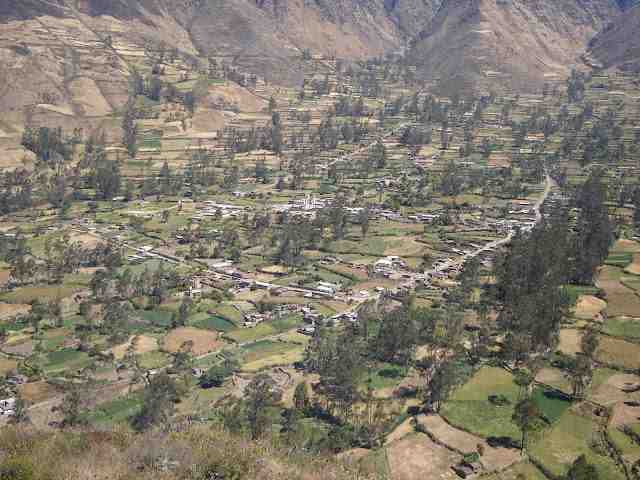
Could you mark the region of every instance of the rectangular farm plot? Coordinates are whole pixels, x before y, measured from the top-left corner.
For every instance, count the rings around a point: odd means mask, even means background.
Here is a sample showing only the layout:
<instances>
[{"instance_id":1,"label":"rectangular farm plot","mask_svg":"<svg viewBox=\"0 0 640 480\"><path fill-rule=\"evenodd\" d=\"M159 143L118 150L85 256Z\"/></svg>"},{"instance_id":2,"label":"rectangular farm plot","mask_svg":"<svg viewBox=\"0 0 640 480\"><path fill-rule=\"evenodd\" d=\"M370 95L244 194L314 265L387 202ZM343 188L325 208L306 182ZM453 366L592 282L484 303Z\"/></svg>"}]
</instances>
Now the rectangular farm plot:
<instances>
[{"instance_id":1,"label":"rectangular farm plot","mask_svg":"<svg viewBox=\"0 0 640 480\"><path fill-rule=\"evenodd\" d=\"M611 337L600 336L600 344L596 354L597 359L601 362L618 366L629 369L635 369L640 368L640 345Z\"/></svg>"},{"instance_id":2,"label":"rectangular farm plot","mask_svg":"<svg viewBox=\"0 0 640 480\"><path fill-rule=\"evenodd\" d=\"M245 350L243 370L251 371L255 371L269 366L289 364L302 359L304 348L303 346L284 342L275 342L268 340L263 340L247 346L242 349Z\"/></svg>"},{"instance_id":3,"label":"rectangular farm plot","mask_svg":"<svg viewBox=\"0 0 640 480\"><path fill-rule=\"evenodd\" d=\"M451 398L443 405L440 413L452 424L483 437L498 436L508 436L514 438L519 438L519 430L511 420L514 406L518 400L519 388L514 382L513 376L508 372L502 369L494 367L484 367L473 376L470 381L454 392ZM502 395L508 399L510 404L502 406L492 404L488 399L492 395Z\"/></svg>"},{"instance_id":4,"label":"rectangular farm plot","mask_svg":"<svg viewBox=\"0 0 640 480\"><path fill-rule=\"evenodd\" d=\"M540 434L533 445L529 450L530 455L541 463L555 475L563 476L576 458L582 454L586 455L588 462L594 465L597 469L601 478L609 480L621 480L625 478L622 472L618 470L614 462L609 457L597 454L591 447L591 441L597 433L597 426L595 422L568 410L554 426Z\"/></svg>"}]
</instances>

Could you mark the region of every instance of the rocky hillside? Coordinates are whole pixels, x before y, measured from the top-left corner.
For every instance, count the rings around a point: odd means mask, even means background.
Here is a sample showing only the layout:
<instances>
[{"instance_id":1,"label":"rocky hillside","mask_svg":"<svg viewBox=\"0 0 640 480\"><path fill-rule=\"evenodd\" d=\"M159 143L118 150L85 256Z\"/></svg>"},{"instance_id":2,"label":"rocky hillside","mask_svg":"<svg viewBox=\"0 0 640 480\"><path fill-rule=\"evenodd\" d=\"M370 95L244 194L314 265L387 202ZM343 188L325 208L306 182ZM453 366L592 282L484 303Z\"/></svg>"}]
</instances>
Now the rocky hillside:
<instances>
[{"instance_id":1,"label":"rocky hillside","mask_svg":"<svg viewBox=\"0 0 640 480\"><path fill-rule=\"evenodd\" d=\"M615 22L609 25L591 41L588 56L596 65L607 68L616 67L626 71L640 73L640 4L637 5L618 17Z\"/></svg>"},{"instance_id":2,"label":"rocky hillside","mask_svg":"<svg viewBox=\"0 0 640 480\"><path fill-rule=\"evenodd\" d=\"M573 65L577 64L590 39L620 13L622 6L615 0L568 1L534 0L445 0L440 10L427 29L420 33L409 52L411 60L421 66L422 71L429 77L446 81L446 85L457 85L462 83L490 85L502 82L521 89L537 89L549 78L566 75Z\"/></svg>"}]
</instances>

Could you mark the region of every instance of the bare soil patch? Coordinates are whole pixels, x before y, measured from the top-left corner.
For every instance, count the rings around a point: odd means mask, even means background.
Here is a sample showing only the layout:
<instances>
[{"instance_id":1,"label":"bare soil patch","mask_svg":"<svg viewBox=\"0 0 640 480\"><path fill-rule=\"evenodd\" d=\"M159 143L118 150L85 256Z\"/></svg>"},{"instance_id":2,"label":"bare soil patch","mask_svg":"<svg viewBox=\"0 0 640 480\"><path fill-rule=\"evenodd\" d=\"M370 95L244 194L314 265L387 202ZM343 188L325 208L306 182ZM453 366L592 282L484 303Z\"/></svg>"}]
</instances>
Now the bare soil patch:
<instances>
[{"instance_id":1,"label":"bare soil patch","mask_svg":"<svg viewBox=\"0 0 640 480\"><path fill-rule=\"evenodd\" d=\"M618 339L604 336L600 338L600 344L596 354L597 359L602 362L616 365L631 369L636 369L640 368L640 345Z\"/></svg>"},{"instance_id":2,"label":"bare soil patch","mask_svg":"<svg viewBox=\"0 0 640 480\"><path fill-rule=\"evenodd\" d=\"M597 283L598 287L604 289L607 295L607 307L606 312L609 317L625 316L636 317L640 317L640 299L632 289L628 288L621 283L619 279L599 279Z\"/></svg>"},{"instance_id":3,"label":"bare soil patch","mask_svg":"<svg viewBox=\"0 0 640 480\"><path fill-rule=\"evenodd\" d=\"M590 399L598 403L606 405L632 400L640 400L640 392L630 393L623 392L623 387L631 385L640 385L640 376L636 375L620 373L616 373L611 376L593 392Z\"/></svg>"},{"instance_id":4,"label":"bare soil patch","mask_svg":"<svg viewBox=\"0 0 640 480\"><path fill-rule=\"evenodd\" d=\"M218 85L214 86L209 89L209 94L204 103L212 107L233 106L237 107L240 112L259 112L266 108L267 102L251 93L245 89L233 83L230 82L225 85Z\"/></svg>"},{"instance_id":5,"label":"bare soil patch","mask_svg":"<svg viewBox=\"0 0 640 480\"><path fill-rule=\"evenodd\" d=\"M583 295L579 297L575 311L575 316L578 318L588 320L593 320L599 317L601 319L600 314L607 306L607 302L591 295Z\"/></svg>"},{"instance_id":6,"label":"bare soil patch","mask_svg":"<svg viewBox=\"0 0 640 480\"><path fill-rule=\"evenodd\" d=\"M152 337L143 335L129 337L131 338L125 343L114 347L110 350L118 361L126 356L127 351L131 346L133 342L134 345L134 353L138 355L154 351L158 349L158 340Z\"/></svg>"},{"instance_id":7,"label":"bare soil patch","mask_svg":"<svg viewBox=\"0 0 640 480\"><path fill-rule=\"evenodd\" d=\"M582 336L581 331L574 329L560 329L558 350L566 354L573 355L581 352L581 348L580 344Z\"/></svg>"},{"instance_id":8,"label":"bare soil patch","mask_svg":"<svg viewBox=\"0 0 640 480\"><path fill-rule=\"evenodd\" d=\"M60 393L56 387L44 381L39 381L37 382L33 382L18 386L18 390L23 399L30 404L38 403L50 399Z\"/></svg>"},{"instance_id":9,"label":"bare soil patch","mask_svg":"<svg viewBox=\"0 0 640 480\"><path fill-rule=\"evenodd\" d=\"M418 417L418 423L429 432L438 440L451 448L466 454L477 452L478 445L484 446L484 453L480 461L487 471L501 470L521 460L521 456L519 451L514 449L498 448L493 448L488 445L483 438L466 432L451 426L438 415L422 415Z\"/></svg>"},{"instance_id":10,"label":"bare soil patch","mask_svg":"<svg viewBox=\"0 0 640 480\"><path fill-rule=\"evenodd\" d=\"M84 115L91 116L105 116L111 113L112 109L94 80L86 77L79 77L70 82L69 87L76 108L81 111Z\"/></svg>"},{"instance_id":11,"label":"bare soil patch","mask_svg":"<svg viewBox=\"0 0 640 480\"><path fill-rule=\"evenodd\" d=\"M538 382L551 386L568 393L571 389L570 384L565 374L560 370L556 368L542 368L539 372L535 380Z\"/></svg>"},{"instance_id":12,"label":"bare soil patch","mask_svg":"<svg viewBox=\"0 0 640 480\"><path fill-rule=\"evenodd\" d=\"M640 407L631 406L623 402L618 402L613 409L610 422L610 426L615 427L621 427L624 425L628 425L640 422Z\"/></svg>"},{"instance_id":13,"label":"bare soil patch","mask_svg":"<svg viewBox=\"0 0 640 480\"><path fill-rule=\"evenodd\" d=\"M413 422L413 418L409 417L403 422L386 437L385 444L388 445L392 443L401 439L407 435L415 432L415 430Z\"/></svg>"},{"instance_id":14,"label":"bare soil patch","mask_svg":"<svg viewBox=\"0 0 640 480\"><path fill-rule=\"evenodd\" d=\"M30 340L24 340L14 343L6 344L1 347L2 351L8 354L21 356L26 357L30 356L34 350L34 342Z\"/></svg>"},{"instance_id":15,"label":"bare soil patch","mask_svg":"<svg viewBox=\"0 0 640 480\"><path fill-rule=\"evenodd\" d=\"M225 117L220 111L209 109L198 109L195 113L192 120L191 127L192 131L197 133L216 132L223 129L225 124Z\"/></svg>"},{"instance_id":16,"label":"bare soil patch","mask_svg":"<svg viewBox=\"0 0 640 480\"><path fill-rule=\"evenodd\" d=\"M7 375L8 373L15 372L18 364L18 362L12 359L8 358L0 358L0 375Z\"/></svg>"},{"instance_id":17,"label":"bare soil patch","mask_svg":"<svg viewBox=\"0 0 640 480\"><path fill-rule=\"evenodd\" d=\"M170 331L164 339L163 349L172 353L178 352L186 342L193 342L192 353L195 355L202 355L218 349L224 344L218 340L218 332L190 327L181 327Z\"/></svg>"},{"instance_id":18,"label":"bare soil patch","mask_svg":"<svg viewBox=\"0 0 640 480\"><path fill-rule=\"evenodd\" d=\"M339 460L350 466L355 466L360 460L368 455L372 451L364 448L355 448L350 450L344 451L337 455L338 460Z\"/></svg>"},{"instance_id":19,"label":"bare soil patch","mask_svg":"<svg viewBox=\"0 0 640 480\"><path fill-rule=\"evenodd\" d=\"M27 304L14 304L0 303L0 320L5 320L17 317L18 316L26 315L30 310L31 306Z\"/></svg>"},{"instance_id":20,"label":"bare soil patch","mask_svg":"<svg viewBox=\"0 0 640 480\"><path fill-rule=\"evenodd\" d=\"M452 480L458 478L452 470L451 466L459 461L460 456L441 446L432 441L426 434L414 433L392 444L387 447L387 456L392 480L420 480L429 479Z\"/></svg>"},{"instance_id":21,"label":"bare soil patch","mask_svg":"<svg viewBox=\"0 0 640 480\"><path fill-rule=\"evenodd\" d=\"M633 257L632 263L628 265L625 269L625 272L636 275L640 275L640 254L634 254Z\"/></svg>"}]
</instances>

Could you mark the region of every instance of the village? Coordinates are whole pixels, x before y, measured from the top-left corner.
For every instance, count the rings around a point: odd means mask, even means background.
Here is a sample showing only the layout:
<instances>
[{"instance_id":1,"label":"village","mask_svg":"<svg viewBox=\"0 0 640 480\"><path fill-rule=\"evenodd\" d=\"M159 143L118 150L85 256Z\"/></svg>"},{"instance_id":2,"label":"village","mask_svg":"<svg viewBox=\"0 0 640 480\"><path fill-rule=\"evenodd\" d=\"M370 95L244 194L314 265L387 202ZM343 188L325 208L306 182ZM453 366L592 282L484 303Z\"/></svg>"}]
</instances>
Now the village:
<instances>
[{"instance_id":1,"label":"village","mask_svg":"<svg viewBox=\"0 0 640 480\"><path fill-rule=\"evenodd\" d=\"M114 37L114 48L136 67L142 79L161 71L162 90L175 95L151 99L146 91L134 93L127 103L135 127L130 146L122 144L120 132L103 140L87 137L73 144L69 161L85 161L95 155L117 166L119 190L106 193L105 183L76 181L68 205L55 207L44 194L32 208L3 217L0 235L0 424L26 415L39 428L63 427L71 393L78 385L91 392L78 415L86 423L106 429L128 422L141 411L149 385L165 374L185 384L184 394L175 407L175 416L205 423L243 398L252 379L267 374L282 391L283 409L292 409L295 386L308 383L319 406L329 405L313 349L325 338L364 328L375 339L382 327L376 322L396 311L433 318L436 343L413 345L401 363L372 352L355 382L358 396L346 421L333 410L305 418L309 438L325 438L335 425L365 425L374 407L380 420L369 442L352 441L338 453L363 470L380 466L394 480L482 476L491 480L561 478L578 455L586 455L608 479L622 479L638 465L639 309L639 242L632 191L639 178L640 87L631 75L595 73L587 82L581 102L568 102L564 83L551 78L546 93L487 91L465 97L444 95L410 78L416 67L392 60L353 63L347 71L335 59L316 55L305 59L305 82L298 88L277 87L211 57L197 62L179 55L159 68L153 50L133 52ZM601 166L610 189L606 204L617 223L617 236L593 286L566 284L573 300L559 326L557 346L548 349L529 386L549 422L523 458L515 444L520 432L511 417L521 395L516 361L502 361L507 339L493 329L501 311L480 308L482 294L496 284L496 271L511 246L564 212L573 231L579 228L580 213L574 193ZM436 376L434 363L458 356L466 360L464 382L451 391L439 410L423 408L425 386ZM614 162L584 162L581 141L607 115L623 147ZM600 330L592 383L575 399L566 365L581 355L581 337L595 325ZM54 109L40 106L32 127L35 132L61 122ZM595 112L577 131L562 128L558 119L578 117L588 103ZM589 446L592 435L618 449L601 455ZM481 355L477 346L486 329L491 331ZM567 438L575 427L587 438ZM309 439L308 450L320 447Z\"/></svg>"}]
</instances>

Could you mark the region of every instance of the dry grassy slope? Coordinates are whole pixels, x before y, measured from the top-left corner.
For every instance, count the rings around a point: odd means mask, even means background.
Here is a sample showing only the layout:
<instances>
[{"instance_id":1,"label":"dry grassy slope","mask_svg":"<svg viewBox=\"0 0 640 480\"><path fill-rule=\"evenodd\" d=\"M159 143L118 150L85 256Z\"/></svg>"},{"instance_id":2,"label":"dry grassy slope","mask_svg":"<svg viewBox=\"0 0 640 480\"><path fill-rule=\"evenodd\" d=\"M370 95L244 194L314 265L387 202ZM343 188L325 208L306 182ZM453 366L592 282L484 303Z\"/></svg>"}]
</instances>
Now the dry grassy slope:
<instances>
[{"instance_id":1,"label":"dry grassy slope","mask_svg":"<svg viewBox=\"0 0 640 480\"><path fill-rule=\"evenodd\" d=\"M617 67L623 70L636 72L640 72L640 3L620 16L593 39L590 45L590 56L600 62L605 68Z\"/></svg>"},{"instance_id":2,"label":"dry grassy slope","mask_svg":"<svg viewBox=\"0 0 640 480\"><path fill-rule=\"evenodd\" d=\"M423 71L429 76L445 80L449 85L459 83L487 84L496 82L505 83L520 89L537 89L549 77L555 75L564 76L577 63L591 37L621 12L616 0L569 1L541 0L445 0L444 4L428 28L420 35L410 51L411 59L422 66ZM501 72L499 79L487 77L487 72Z\"/></svg>"}]
</instances>

